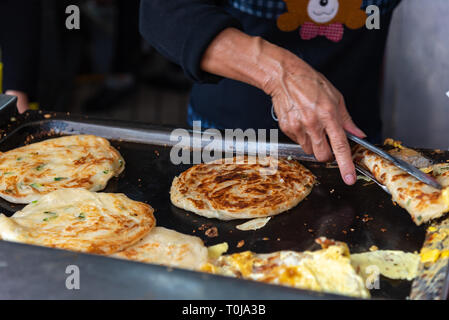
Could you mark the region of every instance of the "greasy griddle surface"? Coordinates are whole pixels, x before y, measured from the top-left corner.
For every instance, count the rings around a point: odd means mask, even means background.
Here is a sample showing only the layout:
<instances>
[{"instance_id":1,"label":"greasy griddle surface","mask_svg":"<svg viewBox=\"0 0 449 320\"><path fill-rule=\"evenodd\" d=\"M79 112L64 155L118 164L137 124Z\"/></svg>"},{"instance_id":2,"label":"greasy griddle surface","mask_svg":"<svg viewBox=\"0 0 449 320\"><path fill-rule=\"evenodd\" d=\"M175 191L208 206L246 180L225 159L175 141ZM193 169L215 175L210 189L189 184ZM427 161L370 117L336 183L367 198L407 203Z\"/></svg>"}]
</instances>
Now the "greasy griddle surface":
<instances>
[{"instance_id":1,"label":"greasy griddle surface","mask_svg":"<svg viewBox=\"0 0 449 320\"><path fill-rule=\"evenodd\" d=\"M124 193L131 199L148 203L155 208L155 214L158 225L173 229L183 233L201 237L207 246L226 241L229 245L229 253L250 250L260 253L282 250L296 250L300 251L320 248L313 241L318 237L323 236L333 239L346 242L354 253L366 251L374 245L381 249L394 249L412 252L420 250L425 237L425 227L416 227L405 210L393 205L390 197L377 186L361 180L353 187L345 186L342 182L337 168L329 168L322 164L302 163L317 176L319 183L308 197L296 207L289 211L274 217L264 228L256 231L238 231L235 226L245 221L239 220L225 222L214 219L208 219L185 211L170 204L169 191L173 178L191 166L189 165L172 165L169 156L170 148L148 144L110 141L120 151L126 162L125 170L121 176L110 181L104 192L115 192ZM370 291L374 297L403 299L409 294L411 283L406 281L393 281L382 278L380 290ZM38 142L47 134L41 134L39 138L29 139L30 132L34 137L39 136L38 129L26 128L9 136L1 146L1 151L20 146L28 138L28 142ZM23 207L0 200L0 207L3 213L10 215ZM217 227L218 236L211 238L205 235L210 227ZM243 246L237 247L238 243L243 241Z\"/></svg>"}]
</instances>

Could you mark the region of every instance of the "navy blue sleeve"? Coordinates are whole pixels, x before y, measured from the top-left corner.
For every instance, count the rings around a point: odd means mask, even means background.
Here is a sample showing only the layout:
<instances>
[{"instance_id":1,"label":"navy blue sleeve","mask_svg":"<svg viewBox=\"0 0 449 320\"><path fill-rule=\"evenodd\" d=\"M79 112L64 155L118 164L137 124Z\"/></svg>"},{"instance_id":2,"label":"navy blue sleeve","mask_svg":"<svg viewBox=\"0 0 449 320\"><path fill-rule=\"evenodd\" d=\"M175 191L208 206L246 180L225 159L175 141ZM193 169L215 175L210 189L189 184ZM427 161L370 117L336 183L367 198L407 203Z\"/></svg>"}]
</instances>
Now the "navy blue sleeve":
<instances>
[{"instance_id":1,"label":"navy blue sleeve","mask_svg":"<svg viewBox=\"0 0 449 320\"><path fill-rule=\"evenodd\" d=\"M219 33L225 29L231 27L242 29L240 22L228 13L213 0L141 0L140 23L140 31L143 37L162 54L182 67L187 76L194 81L199 82L216 82L222 78L210 74L201 70L200 65L202 57L208 46Z\"/></svg>"},{"instance_id":2,"label":"navy blue sleeve","mask_svg":"<svg viewBox=\"0 0 449 320\"><path fill-rule=\"evenodd\" d=\"M2 55L3 69L3 89L23 91L32 96L36 93L39 50L40 22L40 0L0 0L0 46Z\"/></svg>"}]
</instances>

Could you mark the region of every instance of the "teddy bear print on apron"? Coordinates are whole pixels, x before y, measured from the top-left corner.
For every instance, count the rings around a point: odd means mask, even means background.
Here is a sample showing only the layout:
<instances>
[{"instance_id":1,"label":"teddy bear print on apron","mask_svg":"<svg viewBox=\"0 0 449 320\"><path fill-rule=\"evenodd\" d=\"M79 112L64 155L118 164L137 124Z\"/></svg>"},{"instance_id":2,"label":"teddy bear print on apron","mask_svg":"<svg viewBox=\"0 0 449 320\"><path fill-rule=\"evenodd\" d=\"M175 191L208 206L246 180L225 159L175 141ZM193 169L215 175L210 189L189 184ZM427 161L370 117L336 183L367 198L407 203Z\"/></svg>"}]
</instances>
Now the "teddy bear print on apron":
<instances>
[{"instance_id":1,"label":"teddy bear print on apron","mask_svg":"<svg viewBox=\"0 0 449 320\"><path fill-rule=\"evenodd\" d=\"M277 20L277 24L280 30L288 32L297 30L299 28L300 37L304 40L309 40L319 36L325 37L331 41L338 42L342 40L344 33L344 26L350 29L358 29L364 26L367 18L366 12L361 9L362 4L362 0L284 0L288 11L279 16Z\"/></svg>"}]
</instances>

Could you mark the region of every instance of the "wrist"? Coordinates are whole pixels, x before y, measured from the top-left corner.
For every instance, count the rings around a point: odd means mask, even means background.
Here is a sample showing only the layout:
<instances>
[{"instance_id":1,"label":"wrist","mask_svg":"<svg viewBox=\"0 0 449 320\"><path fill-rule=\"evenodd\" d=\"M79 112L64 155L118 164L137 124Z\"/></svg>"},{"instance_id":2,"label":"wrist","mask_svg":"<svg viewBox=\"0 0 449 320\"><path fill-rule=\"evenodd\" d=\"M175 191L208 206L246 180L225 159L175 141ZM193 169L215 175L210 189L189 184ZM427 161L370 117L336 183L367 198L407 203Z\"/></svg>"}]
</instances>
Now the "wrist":
<instances>
[{"instance_id":1,"label":"wrist","mask_svg":"<svg viewBox=\"0 0 449 320\"><path fill-rule=\"evenodd\" d=\"M290 52L267 41L259 37L250 36L236 29L228 28L221 32L211 43L203 56L201 63L201 67L204 71L221 76L250 84L268 93L270 84L280 77L283 71L283 65Z\"/></svg>"},{"instance_id":2,"label":"wrist","mask_svg":"<svg viewBox=\"0 0 449 320\"><path fill-rule=\"evenodd\" d=\"M304 61L289 51L283 48L270 43L266 41L263 41L261 52L257 59L258 59L257 65L258 65L263 69L264 77L259 78L264 82L259 82L258 87L261 89L267 94L272 96L280 85L280 83L284 81L289 77L294 75L300 75L307 72L307 68L311 68Z\"/></svg>"}]
</instances>

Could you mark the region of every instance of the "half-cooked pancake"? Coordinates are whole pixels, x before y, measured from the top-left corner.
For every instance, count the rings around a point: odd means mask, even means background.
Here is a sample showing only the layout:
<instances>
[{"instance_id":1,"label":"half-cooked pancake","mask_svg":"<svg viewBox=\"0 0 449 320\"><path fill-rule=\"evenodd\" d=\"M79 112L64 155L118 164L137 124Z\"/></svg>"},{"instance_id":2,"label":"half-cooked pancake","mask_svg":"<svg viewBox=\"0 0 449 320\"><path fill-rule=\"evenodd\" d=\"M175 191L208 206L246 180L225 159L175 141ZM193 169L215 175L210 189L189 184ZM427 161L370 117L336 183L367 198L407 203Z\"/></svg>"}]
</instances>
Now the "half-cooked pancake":
<instances>
[{"instance_id":1,"label":"half-cooked pancake","mask_svg":"<svg viewBox=\"0 0 449 320\"><path fill-rule=\"evenodd\" d=\"M124 169L125 162L119 153L106 139L90 135L75 135L51 139L25 146L0 154L0 197L14 203L29 203L39 199L44 195L55 190L67 188L82 188L92 191L98 191L104 189L109 179L120 174Z\"/></svg>"},{"instance_id":2,"label":"half-cooked pancake","mask_svg":"<svg viewBox=\"0 0 449 320\"><path fill-rule=\"evenodd\" d=\"M45 246L98 254L111 254L124 249L136 243L147 235L155 225L155 220L152 207L146 204L132 200L122 194L98 193L91 192L84 189L63 189L55 191L44 196L39 200L26 206L23 210L17 212L10 218L0 214L0 239L16 242Z\"/></svg>"},{"instance_id":3,"label":"half-cooked pancake","mask_svg":"<svg viewBox=\"0 0 449 320\"><path fill-rule=\"evenodd\" d=\"M258 254L248 251L219 257L217 260L210 262L203 266L202 271L228 276L287 286L316 291L346 295L357 297L368 298L370 295L361 276L358 275L352 266L349 256L349 250L345 244L336 242L324 249L316 251L297 252L293 251L281 251L268 254Z\"/></svg>"},{"instance_id":4,"label":"half-cooked pancake","mask_svg":"<svg viewBox=\"0 0 449 320\"><path fill-rule=\"evenodd\" d=\"M296 161L289 161L285 159L245 157L237 157L225 161L221 159L213 162L193 166L174 179L170 192L171 200L174 205L202 216L224 220L239 219L250 219L275 215L290 209L295 206L310 193L315 182L315 177L310 171Z\"/></svg>"},{"instance_id":5,"label":"half-cooked pancake","mask_svg":"<svg viewBox=\"0 0 449 320\"><path fill-rule=\"evenodd\" d=\"M434 165L426 169L444 188L442 191L421 182L393 164L374 153L362 147L357 147L354 154L354 160L367 168L374 176L378 181L386 186L390 192L394 201L409 212L414 222L418 225L440 217L449 211L449 174L449 163Z\"/></svg>"},{"instance_id":6,"label":"half-cooked pancake","mask_svg":"<svg viewBox=\"0 0 449 320\"><path fill-rule=\"evenodd\" d=\"M120 258L148 263L158 264L167 266L191 269L198 269L207 262L208 255L208 251L200 238L184 234L168 229L161 227L155 227L147 236L133 246L115 254L113 256Z\"/></svg>"}]
</instances>

